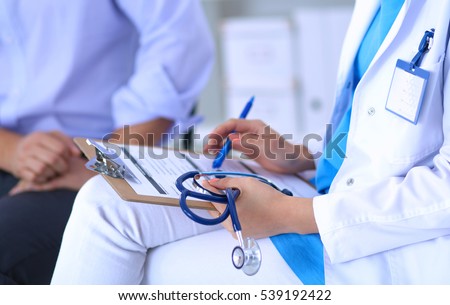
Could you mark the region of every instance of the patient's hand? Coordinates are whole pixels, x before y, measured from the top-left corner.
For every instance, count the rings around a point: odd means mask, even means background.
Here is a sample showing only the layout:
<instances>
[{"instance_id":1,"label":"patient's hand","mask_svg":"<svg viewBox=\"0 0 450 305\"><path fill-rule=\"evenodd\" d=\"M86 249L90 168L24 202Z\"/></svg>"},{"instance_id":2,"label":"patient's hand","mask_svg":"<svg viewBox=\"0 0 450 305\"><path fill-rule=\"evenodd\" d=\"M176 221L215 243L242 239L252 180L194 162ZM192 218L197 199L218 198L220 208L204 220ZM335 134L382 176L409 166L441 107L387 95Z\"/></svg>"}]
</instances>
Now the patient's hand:
<instances>
[{"instance_id":1,"label":"patient's hand","mask_svg":"<svg viewBox=\"0 0 450 305\"><path fill-rule=\"evenodd\" d=\"M31 191L49 191L59 189L68 189L78 191L84 183L97 174L85 168L84 164L87 163L85 159L78 157L72 157L69 159L68 170L63 174L55 177L45 182L39 183L35 182L31 182L27 180L22 180L10 191L9 195L14 195L22 192Z\"/></svg>"},{"instance_id":2,"label":"patient's hand","mask_svg":"<svg viewBox=\"0 0 450 305\"><path fill-rule=\"evenodd\" d=\"M52 132L35 132L21 138L18 142L11 160L12 172L18 178L34 183L42 183L67 172L69 168L69 159L75 156L79 156L80 152L73 142L71 138L59 132L56 131Z\"/></svg>"}]
</instances>

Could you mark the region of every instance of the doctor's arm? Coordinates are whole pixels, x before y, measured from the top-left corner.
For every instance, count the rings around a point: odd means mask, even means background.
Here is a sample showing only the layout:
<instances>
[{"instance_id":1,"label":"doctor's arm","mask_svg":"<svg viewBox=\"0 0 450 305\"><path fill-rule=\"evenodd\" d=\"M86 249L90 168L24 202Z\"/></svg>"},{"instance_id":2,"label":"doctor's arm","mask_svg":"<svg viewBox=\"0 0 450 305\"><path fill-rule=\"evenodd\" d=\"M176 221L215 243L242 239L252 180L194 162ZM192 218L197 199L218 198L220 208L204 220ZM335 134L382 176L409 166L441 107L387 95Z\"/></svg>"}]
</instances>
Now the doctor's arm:
<instances>
[{"instance_id":1,"label":"doctor's arm","mask_svg":"<svg viewBox=\"0 0 450 305\"><path fill-rule=\"evenodd\" d=\"M312 199L288 197L261 183L246 179L230 178L210 181L211 186L219 189L234 187L241 189L241 194L237 201L237 208L244 234L248 236L265 237L288 232L301 234L318 232L332 263L341 263L402 247L450 235L450 111L443 111L442 116L442 130L435 131L444 133L442 145L430 164L413 166L404 176L393 176L381 179L368 186L361 187L353 186L351 191L341 191L319 196ZM450 82L449 78L450 64L446 63L443 73L442 94L444 110L450 109ZM238 126L234 125L228 130L238 129L236 138L242 137ZM224 208L217 204L216 209L221 213ZM226 223L226 228L232 232L231 223ZM223 133L216 129L217 134ZM254 131L255 135L262 133ZM233 147L239 147L236 142Z\"/></svg>"},{"instance_id":2,"label":"doctor's arm","mask_svg":"<svg viewBox=\"0 0 450 305\"><path fill-rule=\"evenodd\" d=\"M332 263L340 263L409 245L435 239L443 236L450 235L450 110L450 64L446 63L443 73L444 80L438 94L443 97L442 130L428 131L437 134L443 133L443 142L433 159L431 165L417 165L413 167L403 176L392 176L376 182L368 187L355 188L347 192L337 192L314 198L314 213L322 241ZM447 59L450 54L447 50ZM417 142L410 145L418 145Z\"/></svg>"},{"instance_id":3,"label":"doctor's arm","mask_svg":"<svg viewBox=\"0 0 450 305\"><path fill-rule=\"evenodd\" d=\"M222 179L212 179L206 182L204 186L212 190L216 189L223 190L227 188L236 188L240 190L240 194L236 202L236 208L242 228L243 237L264 238L287 233L309 234L318 232L318 230L314 215L312 200L311 198L303 198L288 196L268 185L252 178L224 178ZM209 213L215 218L225 211L225 205L215 203L214 205L217 210ZM232 234L235 234L230 218L221 224Z\"/></svg>"},{"instance_id":4,"label":"doctor's arm","mask_svg":"<svg viewBox=\"0 0 450 305\"><path fill-rule=\"evenodd\" d=\"M321 239L332 263L339 263L349 261L405 246L433 239L450 234L450 144L448 140L434 160L435 167L419 166L411 169L405 177L391 177L369 187L352 190L351 192L338 192L311 198L289 197L263 183L250 178L235 178L213 179L208 182L215 189L236 188L241 192L236 202L237 211L242 227L243 235L258 238L263 238L285 233L296 233L301 234L320 233ZM215 217L224 212L224 205L214 204L218 212L209 212ZM232 223L228 220L222 224L233 235ZM446 123L447 136L450 131L450 118L447 118Z\"/></svg>"},{"instance_id":5,"label":"doctor's arm","mask_svg":"<svg viewBox=\"0 0 450 305\"><path fill-rule=\"evenodd\" d=\"M318 232L313 209L312 198L301 198L288 196L268 185L252 178L225 178L221 179L212 179L204 183L205 188L223 190L227 188L236 188L240 190L240 194L236 202L236 207L242 227L243 236L250 236L256 238L262 238L287 233L309 234ZM217 153L222 147L228 137L232 142L233 149L242 152L245 156L254 160L266 169L280 173L295 173L315 168L314 159L305 146L292 144L269 126L260 120L231 119L218 126L210 133L208 142L204 149L204 153ZM209 212L213 217L217 217L225 211L225 205L213 203L217 211ZM234 229L230 219L221 224L234 236Z\"/></svg>"}]
</instances>

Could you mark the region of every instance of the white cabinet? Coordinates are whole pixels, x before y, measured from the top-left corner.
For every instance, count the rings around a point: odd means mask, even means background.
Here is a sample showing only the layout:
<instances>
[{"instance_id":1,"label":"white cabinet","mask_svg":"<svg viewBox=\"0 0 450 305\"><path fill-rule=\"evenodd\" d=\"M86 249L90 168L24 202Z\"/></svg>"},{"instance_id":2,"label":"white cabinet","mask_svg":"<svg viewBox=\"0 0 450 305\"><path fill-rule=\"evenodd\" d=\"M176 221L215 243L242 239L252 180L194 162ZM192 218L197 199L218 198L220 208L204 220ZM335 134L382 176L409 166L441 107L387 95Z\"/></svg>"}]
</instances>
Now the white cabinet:
<instances>
[{"instance_id":1,"label":"white cabinet","mask_svg":"<svg viewBox=\"0 0 450 305\"><path fill-rule=\"evenodd\" d=\"M239 103L236 99L242 99L242 107L251 94L256 95L255 104L261 103L259 111L255 108L255 114L266 115L263 119L277 130L277 124L283 123L282 132L290 131L298 141L308 133L317 131L328 120L334 97L334 84L338 62L338 56L343 37L355 0L201 0L215 38L216 46L216 62L211 78L200 99L197 112L204 117L204 121L196 130L200 133L207 132L217 124L229 118L232 113L238 112ZM251 67L241 62L245 56L259 56L258 60L277 60L278 68L270 67L274 63L262 62L266 67L250 71ZM283 39L286 32L281 31L279 35L271 35L278 29L283 28L283 19L289 24L289 40ZM234 40L232 34L237 35L240 26L242 34L250 35L246 45L242 41L241 36ZM253 52L247 52L252 39L256 48ZM265 33L264 48L262 41L255 36ZM273 111L277 107L289 108L289 111ZM241 73L236 74L236 67L243 67ZM230 70L233 75L241 75L230 80ZM244 88L239 84L245 84L250 87ZM230 26L230 20L236 21ZM238 54L245 51L250 54ZM291 57L287 59L282 56Z\"/></svg>"}]
</instances>

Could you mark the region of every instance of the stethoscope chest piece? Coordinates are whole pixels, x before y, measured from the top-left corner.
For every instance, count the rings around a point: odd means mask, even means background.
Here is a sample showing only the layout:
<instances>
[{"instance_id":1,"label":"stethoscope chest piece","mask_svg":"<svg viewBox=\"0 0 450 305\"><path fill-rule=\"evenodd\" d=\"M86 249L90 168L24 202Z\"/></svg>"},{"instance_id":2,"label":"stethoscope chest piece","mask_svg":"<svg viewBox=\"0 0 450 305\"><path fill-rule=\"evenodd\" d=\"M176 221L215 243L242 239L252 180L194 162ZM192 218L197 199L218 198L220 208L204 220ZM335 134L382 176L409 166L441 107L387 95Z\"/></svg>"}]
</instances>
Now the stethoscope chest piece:
<instances>
[{"instance_id":1,"label":"stethoscope chest piece","mask_svg":"<svg viewBox=\"0 0 450 305\"><path fill-rule=\"evenodd\" d=\"M255 274L259 271L261 264L262 258L261 251L256 241L252 238L245 238L243 247L237 246L233 249L232 254L232 262L236 269L242 269L245 274L251 276Z\"/></svg>"}]
</instances>

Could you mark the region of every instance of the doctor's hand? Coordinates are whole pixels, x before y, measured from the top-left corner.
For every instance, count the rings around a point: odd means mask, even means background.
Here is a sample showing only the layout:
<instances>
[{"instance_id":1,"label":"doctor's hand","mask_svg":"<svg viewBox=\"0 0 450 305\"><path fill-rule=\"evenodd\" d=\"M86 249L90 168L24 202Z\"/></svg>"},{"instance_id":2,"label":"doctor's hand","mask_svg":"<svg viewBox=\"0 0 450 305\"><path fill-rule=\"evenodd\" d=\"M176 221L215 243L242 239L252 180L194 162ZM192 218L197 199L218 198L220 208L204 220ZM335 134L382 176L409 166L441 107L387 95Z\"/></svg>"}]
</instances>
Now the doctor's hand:
<instances>
[{"instance_id":1,"label":"doctor's hand","mask_svg":"<svg viewBox=\"0 0 450 305\"><path fill-rule=\"evenodd\" d=\"M302 234L317 233L318 231L314 216L312 204L312 199L288 196L268 185L253 178L225 178L221 179L211 179L203 185L211 190L216 189L223 190L227 188L236 188L240 190L240 194L236 202L237 213L242 227L242 232L245 237L263 238L285 233L297 233ZM234 233L230 217L222 225L236 237ZM213 204L221 215L225 209L225 204ZM211 215L217 217L217 212L210 212Z\"/></svg>"},{"instance_id":2,"label":"doctor's hand","mask_svg":"<svg viewBox=\"0 0 450 305\"><path fill-rule=\"evenodd\" d=\"M265 168L274 172L283 173L297 173L304 170L311 169L315 167L312 156L308 152L306 147L292 144L269 126L260 120L231 119L216 127L209 135L209 139L207 144L204 148L204 153L218 153L228 136L232 142L232 148L242 152L246 156L256 161Z\"/></svg>"},{"instance_id":3,"label":"doctor's hand","mask_svg":"<svg viewBox=\"0 0 450 305\"><path fill-rule=\"evenodd\" d=\"M55 131L53 132L35 132L21 138L15 147L11 162L12 174L21 179L34 183L42 183L56 176L64 174L68 170L70 157L79 156L80 152L73 142L71 138L59 132Z\"/></svg>"},{"instance_id":4,"label":"doctor's hand","mask_svg":"<svg viewBox=\"0 0 450 305\"><path fill-rule=\"evenodd\" d=\"M41 183L26 181L28 180L20 180L18 184L9 192L9 195L15 195L22 192L33 191L50 191L58 189L68 189L78 191L84 183L96 174L96 173L85 168L86 160L80 157L73 157L69 159L69 166L66 172L47 181Z\"/></svg>"}]
</instances>

